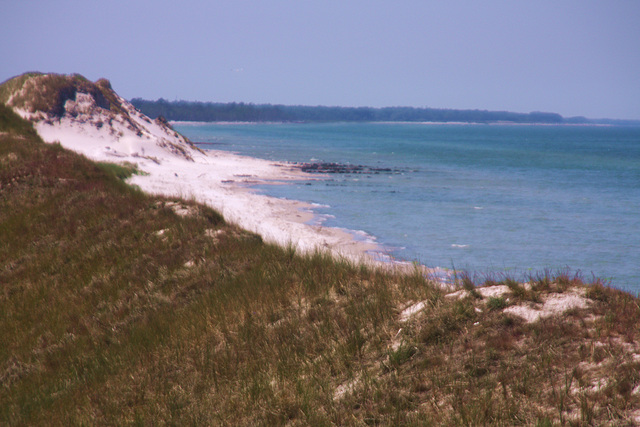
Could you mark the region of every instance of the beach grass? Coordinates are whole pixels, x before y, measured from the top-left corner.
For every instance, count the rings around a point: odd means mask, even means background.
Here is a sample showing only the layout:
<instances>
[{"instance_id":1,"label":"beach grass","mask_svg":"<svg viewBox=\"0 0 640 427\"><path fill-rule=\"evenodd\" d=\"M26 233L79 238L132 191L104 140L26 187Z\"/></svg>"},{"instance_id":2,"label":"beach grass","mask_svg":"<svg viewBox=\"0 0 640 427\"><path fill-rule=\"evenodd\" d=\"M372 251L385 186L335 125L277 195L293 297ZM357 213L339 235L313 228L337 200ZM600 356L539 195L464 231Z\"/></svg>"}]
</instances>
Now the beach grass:
<instances>
[{"instance_id":1,"label":"beach grass","mask_svg":"<svg viewBox=\"0 0 640 427\"><path fill-rule=\"evenodd\" d=\"M334 258L322 252L300 254L293 248L267 244L258 236L226 223L220 214L193 201L149 196L126 184L125 179L137 171L130 165L99 165L56 144L43 144L27 123L0 104L0 344L0 425L155 425L519 425L632 425L640 407L640 305L638 299L595 280L589 283L565 272L538 274L524 284L509 278L473 280L473 274L460 274L456 296L416 268L413 273L389 271ZM588 304L530 322L507 311L510 307L541 305L549 295L568 294L576 290ZM506 294L484 298L479 285L507 286ZM403 315L418 303L419 309Z\"/></svg>"}]
</instances>

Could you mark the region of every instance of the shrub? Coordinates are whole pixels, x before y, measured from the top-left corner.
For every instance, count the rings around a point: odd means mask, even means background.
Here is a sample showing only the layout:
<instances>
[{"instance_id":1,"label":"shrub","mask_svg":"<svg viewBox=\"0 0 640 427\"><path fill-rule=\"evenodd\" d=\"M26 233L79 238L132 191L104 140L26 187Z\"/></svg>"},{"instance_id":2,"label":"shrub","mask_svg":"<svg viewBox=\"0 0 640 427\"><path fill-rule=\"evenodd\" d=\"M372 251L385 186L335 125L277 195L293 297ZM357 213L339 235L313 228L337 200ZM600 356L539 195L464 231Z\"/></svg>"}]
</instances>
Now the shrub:
<instances>
[{"instance_id":1,"label":"shrub","mask_svg":"<svg viewBox=\"0 0 640 427\"><path fill-rule=\"evenodd\" d=\"M499 297L490 297L487 301L487 306L490 310L494 311L496 310L500 310L507 307L508 305L505 299L501 296Z\"/></svg>"}]
</instances>

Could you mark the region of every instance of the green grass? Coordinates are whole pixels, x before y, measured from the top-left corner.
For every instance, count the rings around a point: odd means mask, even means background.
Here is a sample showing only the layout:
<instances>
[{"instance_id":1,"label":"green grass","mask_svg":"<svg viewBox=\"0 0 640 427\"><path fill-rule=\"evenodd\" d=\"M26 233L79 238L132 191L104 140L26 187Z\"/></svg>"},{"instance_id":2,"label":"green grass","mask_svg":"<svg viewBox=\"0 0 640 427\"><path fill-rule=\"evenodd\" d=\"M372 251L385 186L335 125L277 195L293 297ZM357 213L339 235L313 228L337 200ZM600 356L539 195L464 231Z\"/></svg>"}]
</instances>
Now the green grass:
<instances>
[{"instance_id":1,"label":"green grass","mask_svg":"<svg viewBox=\"0 0 640 427\"><path fill-rule=\"evenodd\" d=\"M28 122L20 119L13 110L2 103L0 103L0 132L12 134L14 138L17 137L22 137L37 138L36 133L32 125Z\"/></svg>"},{"instance_id":2,"label":"green grass","mask_svg":"<svg viewBox=\"0 0 640 427\"><path fill-rule=\"evenodd\" d=\"M508 305L504 297L489 297L487 303L487 307L491 310L500 310L507 307Z\"/></svg>"},{"instance_id":3,"label":"green grass","mask_svg":"<svg viewBox=\"0 0 640 427\"><path fill-rule=\"evenodd\" d=\"M225 223L219 213L193 202L147 196L122 181L136 171L130 165L98 165L61 147L42 143L23 121L0 107L3 119L0 139L0 425L134 424L263 425L575 425L624 424L640 405L639 343L640 307L636 298L598 283L585 285L575 277L543 275L528 289L505 278L511 293L487 300L477 292L461 300L445 297L444 291L419 274L392 274L334 259L322 253L300 255L292 249L266 244L257 236ZM502 310L508 302L534 304L548 294L586 285L590 306L530 324ZM423 310L406 322L400 321L401 310L418 301L427 301ZM181 218L172 210L176 203L190 208L191 214ZM462 275L460 286L473 290L470 275ZM207 230L218 230L214 238L207 236Z\"/></svg>"},{"instance_id":4,"label":"green grass","mask_svg":"<svg viewBox=\"0 0 640 427\"><path fill-rule=\"evenodd\" d=\"M134 175L143 174L145 173L137 169L137 165L127 162L117 163L99 162L98 166L105 171L115 177L121 180L125 180Z\"/></svg>"}]
</instances>

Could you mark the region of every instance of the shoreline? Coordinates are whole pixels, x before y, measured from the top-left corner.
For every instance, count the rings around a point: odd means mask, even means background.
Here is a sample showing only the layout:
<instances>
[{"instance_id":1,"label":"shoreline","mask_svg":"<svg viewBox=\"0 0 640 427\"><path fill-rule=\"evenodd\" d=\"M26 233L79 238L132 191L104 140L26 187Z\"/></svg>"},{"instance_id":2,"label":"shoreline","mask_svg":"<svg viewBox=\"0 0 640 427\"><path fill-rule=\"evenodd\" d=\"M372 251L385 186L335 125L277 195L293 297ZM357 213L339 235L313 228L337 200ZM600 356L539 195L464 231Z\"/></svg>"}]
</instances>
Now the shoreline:
<instances>
[{"instance_id":1,"label":"shoreline","mask_svg":"<svg viewBox=\"0 0 640 427\"><path fill-rule=\"evenodd\" d=\"M262 194L252 187L259 184L282 185L296 180L315 179L325 179L319 174L306 173L294 164L266 160L237 154L221 150L206 150L183 146L183 152L173 151L157 140L129 135L124 131L124 136L117 136L103 128L99 129L78 121L65 118L55 124L48 124L42 121L35 123L35 128L43 140L48 143L59 142L63 147L79 153L94 161L117 163L129 162L136 165L142 174L134 175L126 181L138 187L145 193L196 201L217 210L226 221L261 236L264 241L286 247L290 246L301 252L327 251L334 256L354 262L387 267L397 263L382 261L387 254L382 246L374 242L358 240L356 231L323 226L313 204L296 200L282 199Z\"/></svg>"},{"instance_id":2,"label":"shoreline","mask_svg":"<svg viewBox=\"0 0 640 427\"><path fill-rule=\"evenodd\" d=\"M384 248L377 243L358 240L356 231L324 226L317 223L320 217L314 210L314 205L304 201L278 198L262 194L253 187L257 185L285 185L289 182L308 179L324 179L316 174L308 174L291 164L269 161L219 150L206 150L206 155L196 163L179 161L166 162L160 165L148 164L141 167L149 175L135 175L127 181L147 193L195 200L219 211L226 221L259 235L268 243L274 243L284 247L291 246L304 253L328 250L332 255L367 264L382 263L375 254L384 254Z\"/></svg>"}]
</instances>

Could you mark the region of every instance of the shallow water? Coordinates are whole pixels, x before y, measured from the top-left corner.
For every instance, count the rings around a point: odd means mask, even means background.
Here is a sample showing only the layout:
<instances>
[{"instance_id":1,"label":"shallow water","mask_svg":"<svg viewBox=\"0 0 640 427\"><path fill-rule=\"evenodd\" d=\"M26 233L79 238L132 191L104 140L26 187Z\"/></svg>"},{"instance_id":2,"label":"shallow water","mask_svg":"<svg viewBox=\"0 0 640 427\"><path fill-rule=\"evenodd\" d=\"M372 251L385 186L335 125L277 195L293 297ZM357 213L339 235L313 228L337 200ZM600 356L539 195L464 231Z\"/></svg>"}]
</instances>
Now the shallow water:
<instances>
[{"instance_id":1,"label":"shallow water","mask_svg":"<svg viewBox=\"0 0 640 427\"><path fill-rule=\"evenodd\" d=\"M331 123L327 124L177 124L176 129L194 141L208 143L200 147L225 150L267 159L301 162L334 162L392 169L388 172L356 174L331 174L327 180L302 182L284 186L263 186L259 189L270 195L314 202L323 206L317 209L328 225L363 231L377 239L394 258L419 262L429 266L463 269L483 273L508 271L514 275L567 268L581 271L588 280L592 274L610 281L612 285L636 293L640 291L640 128L581 126L446 125L395 123Z\"/></svg>"}]
</instances>

